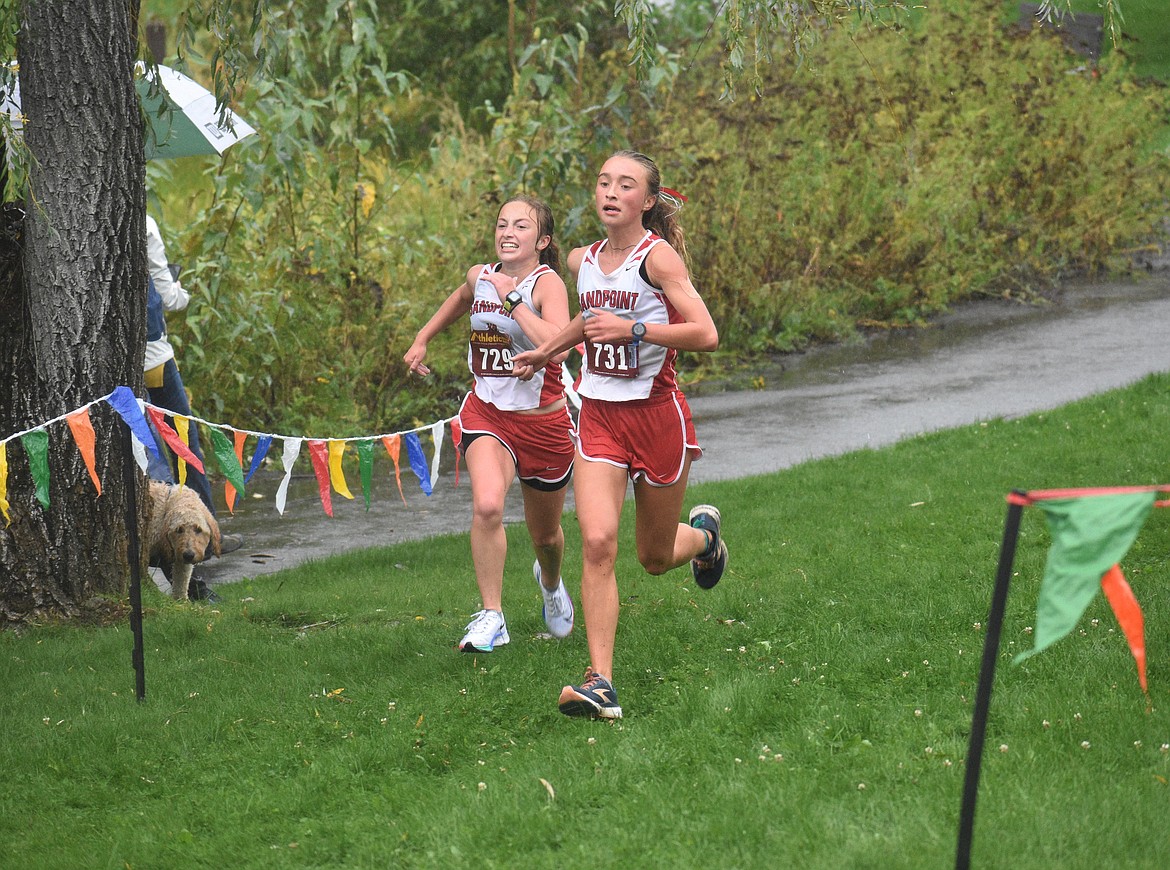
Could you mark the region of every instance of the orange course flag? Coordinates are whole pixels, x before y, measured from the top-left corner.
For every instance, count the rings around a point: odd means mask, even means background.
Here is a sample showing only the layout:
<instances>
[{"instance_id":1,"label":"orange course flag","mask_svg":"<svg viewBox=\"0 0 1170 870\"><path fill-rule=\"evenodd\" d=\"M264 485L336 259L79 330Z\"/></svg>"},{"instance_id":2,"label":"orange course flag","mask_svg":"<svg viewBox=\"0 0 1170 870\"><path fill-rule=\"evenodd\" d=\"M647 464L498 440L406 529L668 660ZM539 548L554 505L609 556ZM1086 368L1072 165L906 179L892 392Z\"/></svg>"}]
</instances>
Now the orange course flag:
<instances>
[{"instance_id":1,"label":"orange course flag","mask_svg":"<svg viewBox=\"0 0 1170 870\"><path fill-rule=\"evenodd\" d=\"M1146 650L1144 636L1144 617L1139 604L1119 565L1114 564L1101 578L1101 587L1126 638L1137 667L1139 680L1143 692L1148 693L1146 670Z\"/></svg>"}]
</instances>

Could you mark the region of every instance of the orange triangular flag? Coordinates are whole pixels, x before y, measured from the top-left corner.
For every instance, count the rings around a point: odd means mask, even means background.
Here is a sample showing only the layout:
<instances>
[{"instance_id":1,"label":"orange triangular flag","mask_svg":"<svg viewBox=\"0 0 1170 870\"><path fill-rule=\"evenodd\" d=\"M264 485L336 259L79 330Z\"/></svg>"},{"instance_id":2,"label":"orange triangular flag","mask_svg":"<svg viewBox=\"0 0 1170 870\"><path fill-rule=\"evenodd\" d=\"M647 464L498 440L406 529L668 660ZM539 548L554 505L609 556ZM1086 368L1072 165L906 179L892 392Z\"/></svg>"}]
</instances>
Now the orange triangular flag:
<instances>
[{"instance_id":1,"label":"orange triangular flag","mask_svg":"<svg viewBox=\"0 0 1170 870\"><path fill-rule=\"evenodd\" d=\"M92 481L99 497L102 491L101 483L96 471L95 456L95 436L88 409L84 408L67 416L67 422L84 461Z\"/></svg>"},{"instance_id":2,"label":"orange triangular flag","mask_svg":"<svg viewBox=\"0 0 1170 870\"><path fill-rule=\"evenodd\" d=\"M383 436L382 441L388 454L394 463L396 481L400 495L404 505L406 504L401 482L400 465L400 459L401 439L399 435L391 435L387 436Z\"/></svg>"},{"instance_id":3,"label":"orange triangular flag","mask_svg":"<svg viewBox=\"0 0 1170 870\"><path fill-rule=\"evenodd\" d=\"M247 435L247 433L239 430L233 430L234 451L238 461L242 465L243 450ZM225 482L225 496L229 512L234 514L234 505L236 498L237 492L234 486L229 482Z\"/></svg>"},{"instance_id":4,"label":"orange triangular flag","mask_svg":"<svg viewBox=\"0 0 1170 870\"><path fill-rule=\"evenodd\" d=\"M461 447L461 438L462 432L459 418L455 417L450 421L450 425L452 432L452 438L455 449L455 477L454 486L458 487L459 479L459 461L462 454Z\"/></svg>"},{"instance_id":5,"label":"orange triangular flag","mask_svg":"<svg viewBox=\"0 0 1170 870\"><path fill-rule=\"evenodd\" d=\"M1148 694L1146 670L1146 653L1144 637L1144 618L1140 607L1119 565L1114 564L1101 578L1102 589L1128 642L1138 670L1139 682L1143 691Z\"/></svg>"}]
</instances>

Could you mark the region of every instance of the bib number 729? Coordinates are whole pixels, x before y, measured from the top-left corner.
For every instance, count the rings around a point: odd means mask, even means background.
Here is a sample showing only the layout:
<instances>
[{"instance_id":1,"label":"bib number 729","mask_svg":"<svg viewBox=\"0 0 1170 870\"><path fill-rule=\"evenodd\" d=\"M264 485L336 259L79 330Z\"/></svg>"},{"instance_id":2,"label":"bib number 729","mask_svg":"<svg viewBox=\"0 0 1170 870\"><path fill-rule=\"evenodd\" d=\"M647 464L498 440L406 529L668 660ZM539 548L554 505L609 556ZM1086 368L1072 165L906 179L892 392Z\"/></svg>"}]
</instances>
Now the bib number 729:
<instances>
[{"instance_id":1,"label":"bib number 729","mask_svg":"<svg viewBox=\"0 0 1170 870\"><path fill-rule=\"evenodd\" d=\"M470 343L470 366L474 374L481 377L507 377L513 375L513 352L510 338L491 327L486 332L472 331Z\"/></svg>"}]
</instances>

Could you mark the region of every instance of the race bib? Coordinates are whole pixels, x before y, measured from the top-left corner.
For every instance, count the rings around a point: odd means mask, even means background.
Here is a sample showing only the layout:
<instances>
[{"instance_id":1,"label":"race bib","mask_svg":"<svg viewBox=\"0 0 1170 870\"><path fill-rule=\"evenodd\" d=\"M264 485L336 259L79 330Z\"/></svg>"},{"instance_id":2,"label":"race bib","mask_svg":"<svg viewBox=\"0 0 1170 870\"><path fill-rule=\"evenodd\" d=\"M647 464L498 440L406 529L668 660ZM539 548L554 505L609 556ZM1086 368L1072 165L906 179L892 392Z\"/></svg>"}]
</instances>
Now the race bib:
<instances>
[{"instance_id":1,"label":"race bib","mask_svg":"<svg viewBox=\"0 0 1170 870\"><path fill-rule=\"evenodd\" d=\"M614 377L633 378L638 376L638 362L637 345L627 342L593 344L586 341L586 354L590 371L596 374Z\"/></svg>"},{"instance_id":2,"label":"race bib","mask_svg":"<svg viewBox=\"0 0 1170 870\"><path fill-rule=\"evenodd\" d=\"M485 330L472 330L470 338L470 359L472 372L479 377L511 377L513 373L512 359L513 353L511 337L501 332L492 324Z\"/></svg>"}]
</instances>

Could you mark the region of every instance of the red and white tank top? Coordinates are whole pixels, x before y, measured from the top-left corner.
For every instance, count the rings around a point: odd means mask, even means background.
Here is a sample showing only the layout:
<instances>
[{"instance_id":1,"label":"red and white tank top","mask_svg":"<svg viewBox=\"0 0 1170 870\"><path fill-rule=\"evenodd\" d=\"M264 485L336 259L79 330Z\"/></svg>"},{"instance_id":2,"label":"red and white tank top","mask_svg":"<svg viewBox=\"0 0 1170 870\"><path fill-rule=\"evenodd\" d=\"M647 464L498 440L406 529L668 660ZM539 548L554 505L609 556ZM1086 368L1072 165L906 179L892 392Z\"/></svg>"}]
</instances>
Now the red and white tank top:
<instances>
[{"instance_id":1,"label":"red and white tank top","mask_svg":"<svg viewBox=\"0 0 1170 870\"><path fill-rule=\"evenodd\" d=\"M607 274L600 268L598 256L608 242L604 240L592 244L585 254L578 272L577 281L580 308L586 319L593 312L609 311L633 322L665 324L684 321L663 292L643 279L643 265L651 249L665 240L648 231L619 267ZM582 373L577 390L582 396L605 401L628 401L665 395L677 389L675 362L678 353L673 349L641 342L635 347L631 339L623 342L595 344L586 342Z\"/></svg>"},{"instance_id":2,"label":"red and white tank top","mask_svg":"<svg viewBox=\"0 0 1170 870\"><path fill-rule=\"evenodd\" d=\"M484 266L475 285L470 316L470 332L468 352L468 366L475 378L474 391L478 397L502 410L531 410L550 404L564 397L560 363L550 362L529 381L522 381L512 375L512 356L523 351L534 349L536 345L524 332L514 318L504 310L495 287L484 276L501 268L499 263ZM516 285L524 303L535 311L532 293L538 278L554 271L542 263Z\"/></svg>"}]
</instances>

